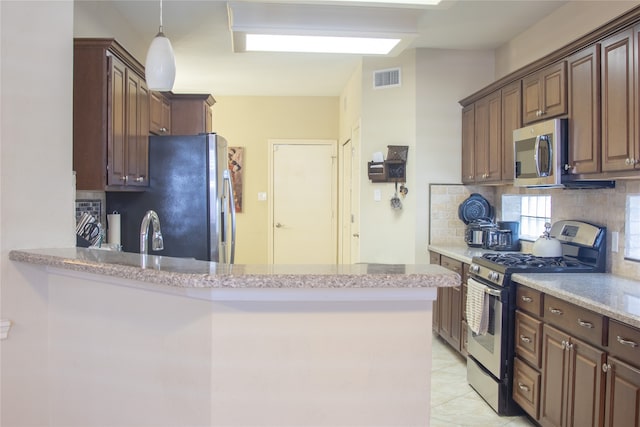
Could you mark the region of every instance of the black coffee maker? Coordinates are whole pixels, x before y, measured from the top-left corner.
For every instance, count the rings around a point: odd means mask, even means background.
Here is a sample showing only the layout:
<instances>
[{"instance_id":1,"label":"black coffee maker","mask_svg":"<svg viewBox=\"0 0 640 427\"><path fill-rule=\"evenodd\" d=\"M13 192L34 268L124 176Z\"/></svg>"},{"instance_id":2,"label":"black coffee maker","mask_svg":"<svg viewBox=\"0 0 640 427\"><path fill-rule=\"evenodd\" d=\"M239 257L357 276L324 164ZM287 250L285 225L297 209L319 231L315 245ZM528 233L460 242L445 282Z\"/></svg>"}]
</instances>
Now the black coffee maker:
<instances>
[{"instance_id":1,"label":"black coffee maker","mask_svg":"<svg viewBox=\"0 0 640 427\"><path fill-rule=\"evenodd\" d=\"M521 246L519 238L519 222L515 221L498 221L495 228L489 229L485 231L486 235L484 239L484 248L497 251L520 251Z\"/></svg>"}]
</instances>

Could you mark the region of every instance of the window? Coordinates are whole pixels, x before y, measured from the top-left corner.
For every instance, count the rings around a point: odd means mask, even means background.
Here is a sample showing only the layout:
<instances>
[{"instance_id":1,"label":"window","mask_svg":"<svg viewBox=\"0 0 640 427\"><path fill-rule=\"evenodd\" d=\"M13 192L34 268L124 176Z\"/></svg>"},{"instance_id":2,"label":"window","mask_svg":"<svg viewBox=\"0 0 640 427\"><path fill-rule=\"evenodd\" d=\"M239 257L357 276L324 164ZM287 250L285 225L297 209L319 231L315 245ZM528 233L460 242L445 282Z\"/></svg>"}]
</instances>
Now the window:
<instances>
[{"instance_id":1,"label":"window","mask_svg":"<svg viewBox=\"0 0 640 427\"><path fill-rule=\"evenodd\" d=\"M536 240L542 233L545 229L544 224L551 221L551 196L547 195L503 195L502 200L502 218L506 221L520 221L520 238L527 240Z\"/></svg>"},{"instance_id":2,"label":"window","mask_svg":"<svg viewBox=\"0 0 640 427\"><path fill-rule=\"evenodd\" d=\"M638 194L627 196L625 236L625 258L636 260L640 260L640 195Z\"/></svg>"}]
</instances>

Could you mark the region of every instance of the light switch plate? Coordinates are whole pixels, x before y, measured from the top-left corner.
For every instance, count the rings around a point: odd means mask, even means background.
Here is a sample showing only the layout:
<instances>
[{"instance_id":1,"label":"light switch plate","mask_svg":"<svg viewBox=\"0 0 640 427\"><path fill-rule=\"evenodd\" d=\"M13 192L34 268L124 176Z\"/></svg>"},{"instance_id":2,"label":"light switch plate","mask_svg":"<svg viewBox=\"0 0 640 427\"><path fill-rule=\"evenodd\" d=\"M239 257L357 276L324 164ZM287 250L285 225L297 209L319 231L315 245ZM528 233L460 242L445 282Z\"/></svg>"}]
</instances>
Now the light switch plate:
<instances>
[{"instance_id":1,"label":"light switch plate","mask_svg":"<svg viewBox=\"0 0 640 427\"><path fill-rule=\"evenodd\" d=\"M379 189L375 189L374 192L374 201L381 201L381 191Z\"/></svg>"},{"instance_id":2,"label":"light switch plate","mask_svg":"<svg viewBox=\"0 0 640 427\"><path fill-rule=\"evenodd\" d=\"M258 201L266 201L267 199L267 193L265 192L259 192L258 195Z\"/></svg>"},{"instance_id":3,"label":"light switch plate","mask_svg":"<svg viewBox=\"0 0 640 427\"><path fill-rule=\"evenodd\" d=\"M619 232L615 231L614 230L611 234L611 251L616 254L619 250Z\"/></svg>"}]
</instances>

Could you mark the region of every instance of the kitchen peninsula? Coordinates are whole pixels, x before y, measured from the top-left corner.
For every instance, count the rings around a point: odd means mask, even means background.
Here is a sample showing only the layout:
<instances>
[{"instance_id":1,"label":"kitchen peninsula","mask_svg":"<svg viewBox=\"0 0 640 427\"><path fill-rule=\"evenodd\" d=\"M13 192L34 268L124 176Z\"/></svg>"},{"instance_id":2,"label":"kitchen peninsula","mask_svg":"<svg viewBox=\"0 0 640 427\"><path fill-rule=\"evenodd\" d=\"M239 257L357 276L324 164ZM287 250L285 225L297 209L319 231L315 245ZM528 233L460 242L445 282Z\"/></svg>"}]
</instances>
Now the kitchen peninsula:
<instances>
[{"instance_id":1,"label":"kitchen peninsula","mask_svg":"<svg viewBox=\"0 0 640 427\"><path fill-rule=\"evenodd\" d=\"M427 425L429 419L432 303L438 287L460 285L460 276L438 265L390 265L376 264L288 266L266 265L224 265L193 260L88 249L71 248L10 251L9 257L29 277L39 270L42 281L30 284L48 299L51 425L173 425L192 426L215 425Z\"/></svg>"}]
</instances>

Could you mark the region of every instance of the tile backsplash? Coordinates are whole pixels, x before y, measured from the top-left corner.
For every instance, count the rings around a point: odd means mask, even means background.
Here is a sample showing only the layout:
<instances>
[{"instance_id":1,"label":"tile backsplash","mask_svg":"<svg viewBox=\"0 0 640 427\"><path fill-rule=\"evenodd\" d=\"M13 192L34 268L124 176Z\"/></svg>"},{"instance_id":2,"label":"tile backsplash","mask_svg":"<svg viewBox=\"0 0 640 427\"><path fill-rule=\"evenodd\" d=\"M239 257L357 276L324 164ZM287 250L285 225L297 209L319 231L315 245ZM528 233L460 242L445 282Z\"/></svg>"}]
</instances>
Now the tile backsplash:
<instances>
[{"instance_id":1,"label":"tile backsplash","mask_svg":"<svg viewBox=\"0 0 640 427\"><path fill-rule=\"evenodd\" d=\"M76 191L75 210L75 214L76 222L84 213L88 213L96 217L104 226L106 223L106 213L104 210L106 207L106 201L105 192Z\"/></svg>"},{"instance_id":2,"label":"tile backsplash","mask_svg":"<svg viewBox=\"0 0 640 427\"><path fill-rule=\"evenodd\" d=\"M430 219L429 240L430 244L447 245L464 245L465 224L458 218L458 207L471 193L480 193L494 206L497 220L501 220L502 196L508 194L551 194L551 212L552 222L569 219L590 222L607 227L607 271L617 275L637 279L640 275L640 262L624 259L625 231L625 211L627 194L640 194L640 180L621 180L616 182L616 189L584 189L580 190L558 189L532 189L509 186L483 187L477 186L465 186L457 184L431 184L429 197L430 203ZM611 250L611 231L619 232L619 251L616 253ZM530 251L531 244L523 241L523 251Z\"/></svg>"}]
</instances>

